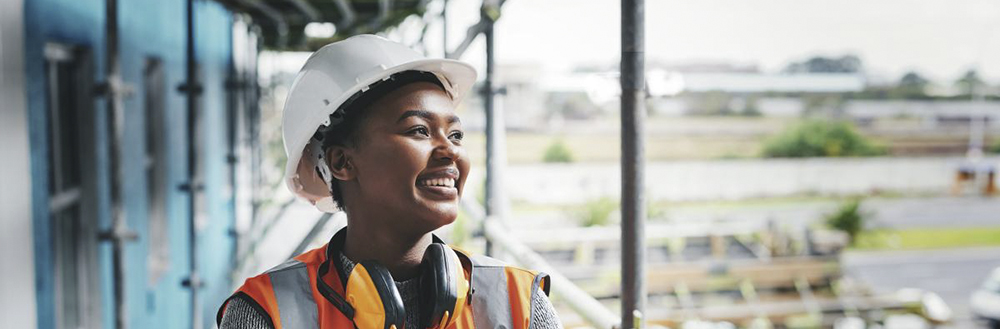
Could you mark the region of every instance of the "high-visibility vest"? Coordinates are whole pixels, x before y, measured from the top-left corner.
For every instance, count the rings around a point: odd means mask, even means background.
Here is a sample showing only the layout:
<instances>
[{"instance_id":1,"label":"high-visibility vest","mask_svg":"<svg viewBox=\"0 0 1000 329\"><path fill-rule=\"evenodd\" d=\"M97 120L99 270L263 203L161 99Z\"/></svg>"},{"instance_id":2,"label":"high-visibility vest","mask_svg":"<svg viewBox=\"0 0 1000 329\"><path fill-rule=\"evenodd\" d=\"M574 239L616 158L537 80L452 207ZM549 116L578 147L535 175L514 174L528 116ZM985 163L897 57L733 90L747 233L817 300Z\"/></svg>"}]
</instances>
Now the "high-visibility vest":
<instances>
[{"instance_id":1,"label":"high-visibility vest","mask_svg":"<svg viewBox=\"0 0 1000 329\"><path fill-rule=\"evenodd\" d=\"M221 322L224 310L229 301L241 295L251 298L270 319L274 329L297 329L354 328L353 322L322 296L316 285L317 270L326 258L327 244L300 255L259 275L250 278L222 305L217 314L217 322ZM471 288L470 305L466 306L455 323L446 329L487 328L530 329L533 295L541 292L548 295L549 279L545 274L507 265L496 259L479 255L470 256L456 248L460 258L468 259L471 268L465 268L467 276L471 273ZM322 279L340 295L344 296L344 286L336 271L331 271Z\"/></svg>"}]
</instances>

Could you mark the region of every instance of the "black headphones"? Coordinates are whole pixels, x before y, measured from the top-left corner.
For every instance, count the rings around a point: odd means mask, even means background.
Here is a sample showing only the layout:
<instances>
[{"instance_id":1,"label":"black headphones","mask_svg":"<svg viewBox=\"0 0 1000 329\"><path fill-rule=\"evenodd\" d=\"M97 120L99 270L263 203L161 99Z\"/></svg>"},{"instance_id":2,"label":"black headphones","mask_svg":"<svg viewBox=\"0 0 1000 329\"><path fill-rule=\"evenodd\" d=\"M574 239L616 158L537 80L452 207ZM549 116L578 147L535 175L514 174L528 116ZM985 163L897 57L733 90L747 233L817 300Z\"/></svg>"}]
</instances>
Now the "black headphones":
<instances>
[{"instance_id":1,"label":"black headphones","mask_svg":"<svg viewBox=\"0 0 1000 329\"><path fill-rule=\"evenodd\" d=\"M358 262L350 273L345 274L337 270L345 291L344 296L337 294L322 278L329 273L333 257L338 257L343 245L347 229L341 229L331 240L326 249L326 258L318 269L316 284L320 293L360 329L396 329L413 328L414 324L406 324L406 312L390 272L384 266L373 260L365 260ZM420 314L422 322L418 328L437 328L444 329L456 321L469 300L470 280L466 275L461 260L456 252L434 236L434 241L425 251L420 267Z\"/></svg>"}]
</instances>

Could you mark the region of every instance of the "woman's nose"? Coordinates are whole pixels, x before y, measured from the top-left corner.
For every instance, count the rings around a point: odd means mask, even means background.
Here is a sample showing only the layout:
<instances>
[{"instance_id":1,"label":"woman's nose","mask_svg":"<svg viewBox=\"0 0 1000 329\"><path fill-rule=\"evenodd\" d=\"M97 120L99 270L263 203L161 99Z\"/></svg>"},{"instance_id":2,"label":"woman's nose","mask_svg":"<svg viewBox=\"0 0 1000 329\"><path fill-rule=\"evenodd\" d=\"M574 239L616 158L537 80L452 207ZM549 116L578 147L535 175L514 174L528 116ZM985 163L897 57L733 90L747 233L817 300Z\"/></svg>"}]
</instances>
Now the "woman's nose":
<instances>
[{"instance_id":1,"label":"woman's nose","mask_svg":"<svg viewBox=\"0 0 1000 329\"><path fill-rule=\"evenodd\" d=\"M453 142L443 134L439 134L439 135L435 140L435 146L433 156L436 159L444 160L457 161L460 153L460 147Z\"/></svg>"}]
</instances>

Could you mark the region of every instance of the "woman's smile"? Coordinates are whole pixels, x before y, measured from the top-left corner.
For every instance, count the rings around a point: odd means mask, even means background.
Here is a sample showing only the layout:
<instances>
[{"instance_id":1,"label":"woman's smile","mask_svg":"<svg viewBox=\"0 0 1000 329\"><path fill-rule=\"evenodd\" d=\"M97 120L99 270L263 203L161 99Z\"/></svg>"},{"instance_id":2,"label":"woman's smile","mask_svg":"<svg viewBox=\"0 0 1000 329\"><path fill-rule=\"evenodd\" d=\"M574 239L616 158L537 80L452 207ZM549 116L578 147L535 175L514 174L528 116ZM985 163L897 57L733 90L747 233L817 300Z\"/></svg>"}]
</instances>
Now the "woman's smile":
<instances>
[{"instance_id":1,"label":"woman's smile","mask_svg":"<svg viewBox=\"0 0 1000 329\"><path fill-rule=\"evenodd\" d=\"M459 195L457 184L459 177L459 172L457 168L453 167L447 167L442 169L432 171L428 173L419 176L415 184L418 190L426 193L429 198L438 199L445 201L458 199Z\"/></svg>"}]
</instances>

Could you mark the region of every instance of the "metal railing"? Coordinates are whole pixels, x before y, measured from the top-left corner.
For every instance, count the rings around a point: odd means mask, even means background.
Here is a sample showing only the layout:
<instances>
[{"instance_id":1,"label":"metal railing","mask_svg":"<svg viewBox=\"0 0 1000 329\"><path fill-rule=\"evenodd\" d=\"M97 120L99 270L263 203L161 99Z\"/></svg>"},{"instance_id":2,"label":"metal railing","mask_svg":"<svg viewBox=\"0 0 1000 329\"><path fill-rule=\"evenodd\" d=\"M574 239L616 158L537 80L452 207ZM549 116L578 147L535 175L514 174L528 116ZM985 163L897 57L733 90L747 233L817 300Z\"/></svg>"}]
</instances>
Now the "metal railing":
<instances>
[{"instance_id":1,"label":"metal railing","mask_svg":"<svg viewBox=\"0 0 1000 329\"><path fill-rule=\"evenodd\" d=\"M286 212L296 200L293 196L286 199L272 203L262 209L258 215L266 219L259 221L245 233L248 237L246 239L250 241L245 250L241 250L235 265L230 275L233 280L233 284L238 286L241 282L239 278L247 273L248 267L252 266L254 257L260 244L262 243L271 231L281 220ZM284 188L282 185L278 188Z\"/></svg>"},{"instance_id":2,"label":"metal railing","mask_svg":"<svg viewBox=\"0 0 1000 329\"><path fill-rule=\"evenodd\" d=\"M552 283L551 292L560 298L587 322L597 328L618 328L620 321L619 317L563 275L554 268L538 254L511 236L510 232L496 220L485 220L484 225L484 234L487 239L503 250L519 264L526 267L543 272L549 275Z\"/></svg>"},{"instance_id":3,"label":"metal railing","mask_svg":"<svg viewBox=\"0 0 1000 329\"><path fill-rule=\"evenodd\" d=\"M486 216L485 211L478 203L468 199L462 199L462 205L464 210L477 224L482 223L484 237L505 254L510 256L519 265L546 273L551 277L551 293L560 298L581 317L595 328L618 328L620 323L619 317L597 300L571 281L552 266L540 255L523 243L515 238L497 219Z\"/></svg>"}]
</instances>

